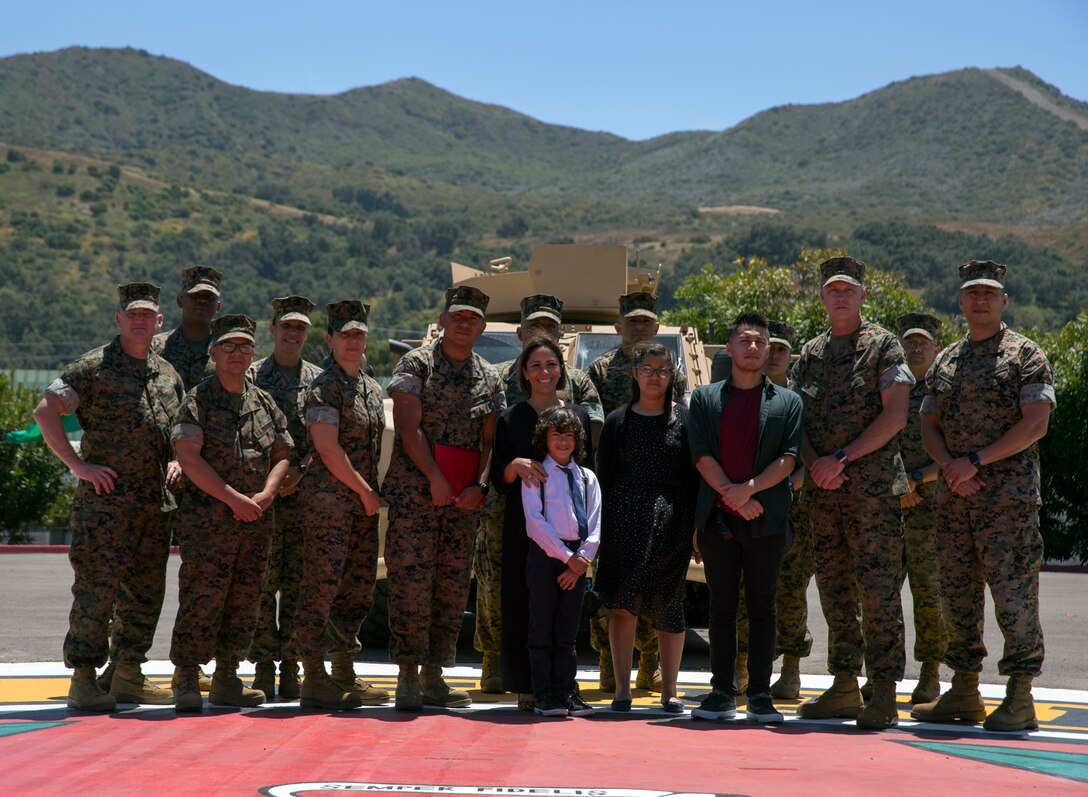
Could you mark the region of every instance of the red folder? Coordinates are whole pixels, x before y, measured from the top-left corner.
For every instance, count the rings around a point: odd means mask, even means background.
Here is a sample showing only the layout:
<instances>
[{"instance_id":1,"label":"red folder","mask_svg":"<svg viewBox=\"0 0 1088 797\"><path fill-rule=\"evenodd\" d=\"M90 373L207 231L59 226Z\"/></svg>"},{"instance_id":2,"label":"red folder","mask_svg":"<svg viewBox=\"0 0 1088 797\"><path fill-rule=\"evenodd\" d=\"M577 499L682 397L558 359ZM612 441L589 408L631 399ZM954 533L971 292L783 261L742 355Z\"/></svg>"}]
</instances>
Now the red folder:
<instances>
[{"instance_id":1,"label":"red folder","mask_svg":"<svg viewBox=\"0 0 1088 797\"><path fill-rule=\"evenodd\" d=\"M451 487L453 495L457 496L466 488L477 483L479 474L481 451L474 449L470 449L441 445L435 445L432 452L435 462Z\"/></svg>"}]
</instances>

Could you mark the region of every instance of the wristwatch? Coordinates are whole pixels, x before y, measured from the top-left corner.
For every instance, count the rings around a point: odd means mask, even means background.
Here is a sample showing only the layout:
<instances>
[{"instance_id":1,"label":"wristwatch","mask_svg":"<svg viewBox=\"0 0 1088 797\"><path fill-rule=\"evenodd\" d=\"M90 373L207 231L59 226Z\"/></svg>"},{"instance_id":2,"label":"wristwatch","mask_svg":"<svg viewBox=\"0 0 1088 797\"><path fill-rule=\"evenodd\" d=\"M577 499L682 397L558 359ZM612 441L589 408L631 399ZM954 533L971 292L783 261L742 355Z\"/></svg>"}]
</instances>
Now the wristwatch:
<instances>
[{"instance_id":1,"label":"wristwatch","mask_svg":"<svg viewBox=\"0 0 1088 797\"><path fill-rule=\"evenodd\" d=\"M910 479L917 485L923 482L924 475L922 470L915 470L909 473Z\"/></svg>"},{"instance_id":2,"label":"wristwatch","mask_svg":"<svg viewBox=\"0 0 1088 797\"><path fill-rule=\"evenodd\" d=\"M490 484L486 482L478 482L476 485L484 496L488 495L490 488Z\"/></svg>"},{"instance_id":3,"label":"wristwatch","mask_svg":"<svg viewBox=\"0 0 1088 797\"><path fill-rule=\"evenodd\" d=\"M973 452L968 455L968 459L971 465L977 468L980 467L981 463L980 457L977 452Z\"/></svg>"},{"instance_id":4,"label":"wristwatch","mask_svg":"<svg viewBox=\"0 0 1088 797\"><path fill-rule=\"evenodd\" d=\"M845 467L850 461L848 456L844 449L840 449L834 453L834 457Z\"/></svg>"}]
</instances>

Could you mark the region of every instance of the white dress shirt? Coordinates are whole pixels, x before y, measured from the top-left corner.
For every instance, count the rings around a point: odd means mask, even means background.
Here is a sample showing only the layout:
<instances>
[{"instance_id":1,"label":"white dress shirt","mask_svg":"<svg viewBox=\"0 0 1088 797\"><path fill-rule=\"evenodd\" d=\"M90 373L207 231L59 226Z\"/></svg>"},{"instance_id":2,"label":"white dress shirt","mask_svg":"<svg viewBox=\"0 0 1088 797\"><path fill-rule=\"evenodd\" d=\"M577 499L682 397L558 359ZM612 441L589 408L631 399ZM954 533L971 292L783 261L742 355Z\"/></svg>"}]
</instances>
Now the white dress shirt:
<instances>
[{"instance_id":1,"label":"white dress shirt","mask_svg":"<svg viewBox=\"0 0 1088 797\"><path fill-rule=\"evenodd\" d=\"M528 536L550 557L566 562L575 554L593 562L599 545L600 534L601 495L598 480L593 472L571 461L567 466L574 474L576 488L584 491L589 536L573 553L563 541L579 540L579 531L566 474L549 454L542 463L548 478L543 486L545 506L541 506L541 486L532 487L522 480L522 498Z\"/></svg>"}]
</instances>

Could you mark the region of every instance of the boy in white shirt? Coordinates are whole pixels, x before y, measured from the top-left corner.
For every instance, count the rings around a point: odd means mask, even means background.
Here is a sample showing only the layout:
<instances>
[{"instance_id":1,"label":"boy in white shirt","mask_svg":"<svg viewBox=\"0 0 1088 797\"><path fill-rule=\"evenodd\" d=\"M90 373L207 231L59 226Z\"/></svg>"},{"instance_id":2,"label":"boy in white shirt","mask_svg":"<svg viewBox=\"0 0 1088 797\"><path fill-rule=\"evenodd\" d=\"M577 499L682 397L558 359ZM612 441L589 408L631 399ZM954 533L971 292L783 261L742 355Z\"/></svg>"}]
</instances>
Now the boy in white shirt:
<instances>
[{"instance_id":1,"label":"boy in white shirt","mask_svg":"<svg viewBox=\"0 0 1088 797\"><path fill-rule=\"evenodd\" d=\"M587 716L595 711L580 696L576 682L577 667L576 638L585 588L585 573L599 546L601 496L597 479L592 471L578 466L574 460L585 450L585 431L577 415L569 407L557 406L544 410L536 424L533 442L542 455L547 479L537 487L522 483L522 495L527 533L532 541L526 561L526 580L529 596L529 620L528 647L532 685L537 698L535 713L544 716Z\"/></svg>"}]
</instances>

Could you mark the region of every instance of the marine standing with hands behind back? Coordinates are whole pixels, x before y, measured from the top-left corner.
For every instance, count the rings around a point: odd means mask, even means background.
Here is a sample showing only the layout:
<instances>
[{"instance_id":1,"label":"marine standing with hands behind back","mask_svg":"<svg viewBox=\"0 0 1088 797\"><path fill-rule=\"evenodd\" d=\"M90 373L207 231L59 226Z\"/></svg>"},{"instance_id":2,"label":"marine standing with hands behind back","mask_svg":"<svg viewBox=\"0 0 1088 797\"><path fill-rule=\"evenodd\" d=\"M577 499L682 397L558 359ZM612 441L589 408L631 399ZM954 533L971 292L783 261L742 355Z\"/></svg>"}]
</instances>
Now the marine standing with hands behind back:
<instances>
[{"instance_id":1,"label":"marine standing with hands behind back","mask_svg":"<svg viewBox=\"0 0 1088 797\"><path fill-rule=\"evenodd\" d=\"M185 268L181 273L181 291L175 299L182 313L181 322L177 328L156 335L153 342L153 349L174 366L182 378L187 392L210 374L212 368L209 364L209 348L212 344L210 324L220 308L221 298L220 285L223 274L212 267L198 265Z\"/></svg>"},{"instance_id":2,"label":"marine standing with hands behind back","mask_svg":"<svg viewBox=\"0 0 1088 797\"><path fill-rule=\"evenodd\" d=\"M245 315L225 315L213 321L211 355L216 371L187 395L178 414L171 438L181 467L192 485L184 491L175 526L180 543L182 564L179 574L179 607L173 631L170 656L178 671L174 706L179 713L202 710L198 665L217 660L208 700L215 705L252 706L265 702L265 693L244 686L236 673L239 660L247 654L252 641L274 522L272 504L288 471L293 445L285 418L270 395L246 380L245 374L253 359L255 323Z\"/></svg>"},{"instance_id":3,"label":"marine standing with hands behind back","mask_svg":"<svg viewBox=\"0 0 1088 797\"><path fill-rule=\"evenodd\" d=\"M906 424L910 389L914 382L897 337L862 318L864 264L850 257L834 257L820 264L824 282L819 295L828 313L831 329L804 344L795 371L795 382L804 404L802 457L808 469L811 490L807 490L818 589L829 630L828 670L835 676L833 685L818 697L802 703L797 712L804 718L857 717L857 726L878 729L897 724L896 682L902 679L905 663L900 571L903 563L903 524L899 496L909 490L896 437ZM863 662L874 686L873 697L864 707L857 681Z\"/></svg>"},{"instance_id":4,"label":"marine standing with hands behind back","mask_svg":"<svg viewBox=\"0 0 1088 797\"><path fill-rule=\"evenodd\" d=\"M1056 404L1052 370L1038 344L1010 329L1001 321L1009 299L1004 287L1006 267L991 261L972 261L960 267L959 305L967 321L969 334L942 352L927 375L927 394L921 409L923 443L942 471L936 487L938 549L942 605L949 637L945 660L954 672L951 689L932 702L913 707L912 717L927 722L980 721L986 714L977 683L986 650L983 641L985 585L990 588L1004 642L1004 654L998 664L999 673L1008 677L1006 696L999 708L985 718L984 728L995 732L1037 728L1031 686L1041 669L1045 651L1039 615L1039 574L1044 551L1039 528L1040 476L1037 441L1046 434L1050 413Z\"/></svg>"},{"instance_id":5,"label":"marine standing with hands behind back","mask_svg":"<svg viewBox=\"0 0 1088 797\"><path fill-rule=\"evenodd\" d=\"M302 419L307 388L322 370L301 358L310 329L309 315L315 305L303 296L288 296L272 299L273 317L270 325L274 347L272 355L251 365L246 378L270 394L287 419L288 430L295 445L295 457L277 497L274 530L271 542L268 567L263 578L257 625L248 658L257 665L252 688L262 690L270 699L276 691L276 661L280 661L279 696L295 700L300 694L296 645L295 619L302 573L302 531L299 521L301 502L299 485L310 459L309 442Z\"/></svg>"},{"instance_id":6,"label":"marine standing with hands behind back","mask_svg":"<svg viewBox=\"0 0 1088 797\"><path fill-rule=\"evenodd\" d=\"M372 604L379 548L378 529L381 498L377 490L382 436L385 426L381 386L360 369L367 343L369 306L353 299L327 305L328 331L325 338L334 362L314 380L306 396L305 422L316 453L303 489L304 546L305 565L298 608L298 648L306 671L300 699L303 706L337 709L387 702L389 693L355 677L354 656L361 648L359 633ZM331 652L332 677L325 672L324 655Z\"/></svg>"},{"instance_id":7,"label":"marine standing with hands behind back","mask_svg":"<svg viewBox=\"0 0 1088 797\"><path fill-rule=\"evenodd\" d=\"M165 513L176 505L168 488L180 472L170 453L169 432L183 394L181 379L171 365L150 350L152 338L164 321L158 306L159 287L145 282L118 286L119 307L114 319L120 334L106 346L86 354L65 368L62 376L49 385L33 415L48 446L79 479L72 510L72 541L69 557L74 573L72 610L64 646L64 664L74 670L67 700L69 707L90 711L112 711L117 702L170 703L174 692L154 686L139 670L154 637L164 593L169 545L169 529ZM95 681L95 667L106 663L109 646L107 639L111 611L119 620L112 634L117 663L108 694ZM84 432L80 455L75 452L63 429L62 416L75 412Z\"/></svg>"},{"instance_id":8,"label":"marine standing with hands behind back","mask_svg":"<svg viewBox=\"0 0 1088 797\"><path fill-rule=\"evenodd\" d=\"M465 286L448 289L439 322L443 335L435 342L410 351L398 361L387 391L394 401L395 446L382 489L390 504L385 556L389 578L390 659L400 666L395 701L397 710L418 711L426 704L448 707L471 705L471 700L465 691L451 689L442 678L442 667L454 664L457 638L468 594L478 512L488 490L492 438L496 417L505 407L505 396L498 374L472 348L486 327L485 313L489 298L476 288Z\"/></svg>"}]
</instances>

